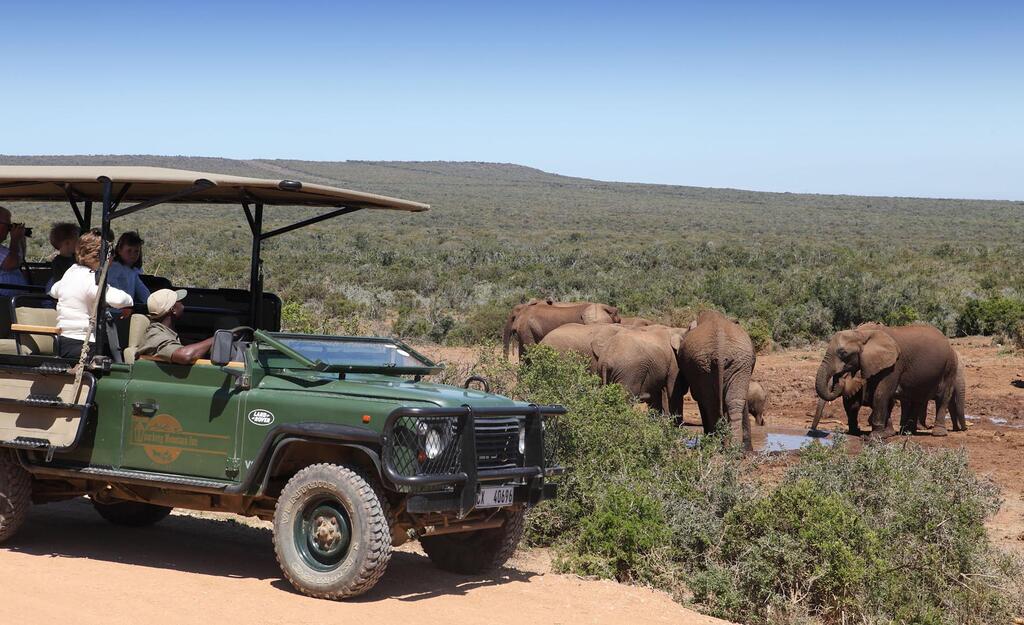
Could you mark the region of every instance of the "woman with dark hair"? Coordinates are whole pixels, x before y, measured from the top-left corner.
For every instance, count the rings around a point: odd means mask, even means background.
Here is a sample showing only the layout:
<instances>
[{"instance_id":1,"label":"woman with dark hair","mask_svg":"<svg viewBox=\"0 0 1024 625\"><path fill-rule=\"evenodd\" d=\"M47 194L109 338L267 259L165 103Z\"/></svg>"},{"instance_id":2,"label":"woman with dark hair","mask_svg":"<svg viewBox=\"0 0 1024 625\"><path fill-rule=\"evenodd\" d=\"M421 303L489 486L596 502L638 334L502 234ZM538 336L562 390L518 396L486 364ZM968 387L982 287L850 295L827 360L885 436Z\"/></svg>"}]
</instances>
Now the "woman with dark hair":
<instances>
[{"instance_id":1,"label":"woman with dark hair","mask_svg":"<svg viewBox=\"0 0 1024 625\"><path fill-rule=\"evenodd\" d=\"M96 337L89 333L90 318L93 314L99 291L96 274L100 265L101 234L95 229L80 236L76 249L76 263L65 272L64 276L50 288L49 295L57 300L57 325L62 331L57 337L57 351L62 358L79 359L84 344L88 342L91 349ZM133 306L133 299L128 293L108 285L105 296L107 305L117 308L124 308Z\"/></svg>"},{"instance_id":2,"label":"woman with dark hair","mask_svg":"<svg viewBox=\"0 0 1024 625\"><path fill-rule=\"evenodd\" d=\"M115 247L113 260L108 271L108 284L128 293L136 302L143 302L147 300L150 294L149 289L141 282L142 252L143 240L136 231L127 231L120 236Z\"/></svg>"}]
</instances>

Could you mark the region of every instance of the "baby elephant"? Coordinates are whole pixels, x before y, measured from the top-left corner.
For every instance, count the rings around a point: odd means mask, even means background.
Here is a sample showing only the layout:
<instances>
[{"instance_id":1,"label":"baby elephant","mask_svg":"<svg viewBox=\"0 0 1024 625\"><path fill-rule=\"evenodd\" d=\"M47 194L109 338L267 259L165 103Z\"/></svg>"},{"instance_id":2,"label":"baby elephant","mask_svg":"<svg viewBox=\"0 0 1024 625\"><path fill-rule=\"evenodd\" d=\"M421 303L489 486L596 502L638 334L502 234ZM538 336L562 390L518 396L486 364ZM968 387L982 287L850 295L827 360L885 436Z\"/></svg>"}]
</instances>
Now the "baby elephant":
<instances>
[{"instance_id":1,"label":"baby elephant","mask_svg":"<svg viewBox=\"0 0 1024 625\"><path fill-rule=\"evenodd\" d=\"M750 381L748 388L746 406L749 414L755 418L757 425L764 426L764 415L768 398L768 394L761 384L755 381Z\"/></svg>"}]
</instances>

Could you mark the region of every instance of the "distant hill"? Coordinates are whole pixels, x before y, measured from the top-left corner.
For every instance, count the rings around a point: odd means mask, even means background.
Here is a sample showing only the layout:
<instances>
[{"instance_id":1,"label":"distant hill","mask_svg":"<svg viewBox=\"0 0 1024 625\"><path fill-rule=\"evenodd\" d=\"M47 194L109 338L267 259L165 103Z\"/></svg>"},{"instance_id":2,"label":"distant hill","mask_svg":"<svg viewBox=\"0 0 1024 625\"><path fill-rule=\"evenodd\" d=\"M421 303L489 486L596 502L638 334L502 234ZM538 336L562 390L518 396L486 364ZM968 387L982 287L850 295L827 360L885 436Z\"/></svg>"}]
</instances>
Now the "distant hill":
<instances>
[{"instance_id":1,"label":"distant hill","mask_svg":"<svg viewBox=\"0 0 1024 625\"><path fill-rule=\"evenodd\" d=\"M1024 202L781 193L599 181L563 176L513 164L465 162L409 162L249 160L178 156L96 155L92 156L0 156L0 164L100 164L146 165L316 182L407 198L432 204L431 212L411 215L359 213L271 241L267 247L268 283L285 296L304 303L315 320L351 314L363 319L391 319L409 333L444 339L459 322L489 324L506 303L532 295L596 299L622 305L628 312L667 317L697 303L710 304L760 324L781 342L818 337L856 320L918 318L931 321L952 334L964 303L978 297L1020 297L1024 290ZM247 255L242 217L230 209L172 207L135 214L120 228L138 228L147 239L147 269L163 271L181 284L242 285ZM39 208L38 226L68 216L64 207ZM275 208L268 218L283 223L310 211ZM37 235L32 250L40 257L51 253ZM324 293L337 294L332 304Z\"/></svg>"}]
</instances>

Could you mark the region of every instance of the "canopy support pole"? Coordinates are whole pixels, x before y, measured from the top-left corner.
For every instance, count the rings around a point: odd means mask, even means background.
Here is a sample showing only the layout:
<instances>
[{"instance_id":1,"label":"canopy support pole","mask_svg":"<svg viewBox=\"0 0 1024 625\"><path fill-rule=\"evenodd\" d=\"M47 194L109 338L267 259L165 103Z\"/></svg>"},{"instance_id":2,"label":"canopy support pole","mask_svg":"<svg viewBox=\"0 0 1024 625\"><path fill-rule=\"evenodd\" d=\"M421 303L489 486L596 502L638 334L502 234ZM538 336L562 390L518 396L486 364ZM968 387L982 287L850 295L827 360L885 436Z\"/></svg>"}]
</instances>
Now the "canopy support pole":
<instances>
[{"instance_id":1,"label":"canopy support pole","mask_svg":"<svg viewBox=\"0 0 1024 625\"><path fill-rule=\"evenodd\" d=\"M304 220L264 233L260 235L262 239L267 239L282 234L317 223L324 221L331 218L351 213L361 209L361 207L343 207L333 211Z\"/></svg>"},{"instance_id":2,"label":"canopy support pole","mask_svg":"<svg viewBox=\"0 0 1024 625\"><path fill-rule=\"evenodd\" d=\"M264 237L262 232L263 222L263 202L256 202L254 206L255 212L251 211L248 203L243 201L243 208L252 233L251 265L250 270L250 326L254 328L260 328L263 287L263 279L261 253L261 245Z\"/></svg>"},{"instance_id":3,"label":"canopy support pole","mask_svg":"<svg viewBox=\"0 0 1024 625\"><path fill-rule=\"evenodd\" d=\"M96 316L94 323L96 343L96 348L92 355L104 354L107 341L106 331L108 327L102 322L107 307L105 298L106 284L106 272L101 269L105 267L110 250L109 240L112 236L111 225L113 201L112 192L112 181L104 176L97 179L103 184L102 199L101 226L100 230L101 234L100 263L96 275L97 284L99 288L97 297ZM88 335L83 349L83 353L88 347ZM91 212L90 206L87 211Z\"/></svg>"},{"instance_id":4,"label":"canopy support pole","mask_svg":"<svg viewBox=\"0 0 1024 625\"><path fill-rule=\"evenodd\" d=\"M213 183L206 180L199 180L187 189L149 200L111 212L111 219L122 217L132 213L164 203L182 199L188 196L213 186ZM122 189L121 197L118 198L118 204L127 190L127 186Z\"/></svg>"}]
</instances>

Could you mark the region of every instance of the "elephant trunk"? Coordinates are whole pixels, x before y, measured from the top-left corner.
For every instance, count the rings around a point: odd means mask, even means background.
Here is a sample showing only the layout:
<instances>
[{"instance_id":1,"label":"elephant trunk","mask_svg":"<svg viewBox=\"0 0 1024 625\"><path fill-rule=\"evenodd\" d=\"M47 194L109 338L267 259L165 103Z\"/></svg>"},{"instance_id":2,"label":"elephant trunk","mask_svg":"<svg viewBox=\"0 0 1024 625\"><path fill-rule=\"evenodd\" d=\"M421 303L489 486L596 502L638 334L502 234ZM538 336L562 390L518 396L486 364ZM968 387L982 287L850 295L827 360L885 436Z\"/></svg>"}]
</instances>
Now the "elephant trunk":
<instances>
[{"instance_id":1,"label":"elephant trunk","mask_svg":"<svg viewBox=\"0 0 1024 625\"><path fill-rule=\"evenodd\" d=\"M837 358L833 350L830 347L826 352L817 372L815 384L815 389L818 397L826 402L833 401L841 395L842 391L842 387L836 374L835 362Z\"/></svg>"},{"instance_id":2,"label":"elephant trunk","mask_svg":"<svg viewBox=\"0 0 1024 625\"><path fill-rule=\"evenodd\" d=\"M810 429L813 431L817 430L818 425L823 414L826 401L820 398L819 398L817 403L817 407Z\"/></svg>"}]
</instances>

